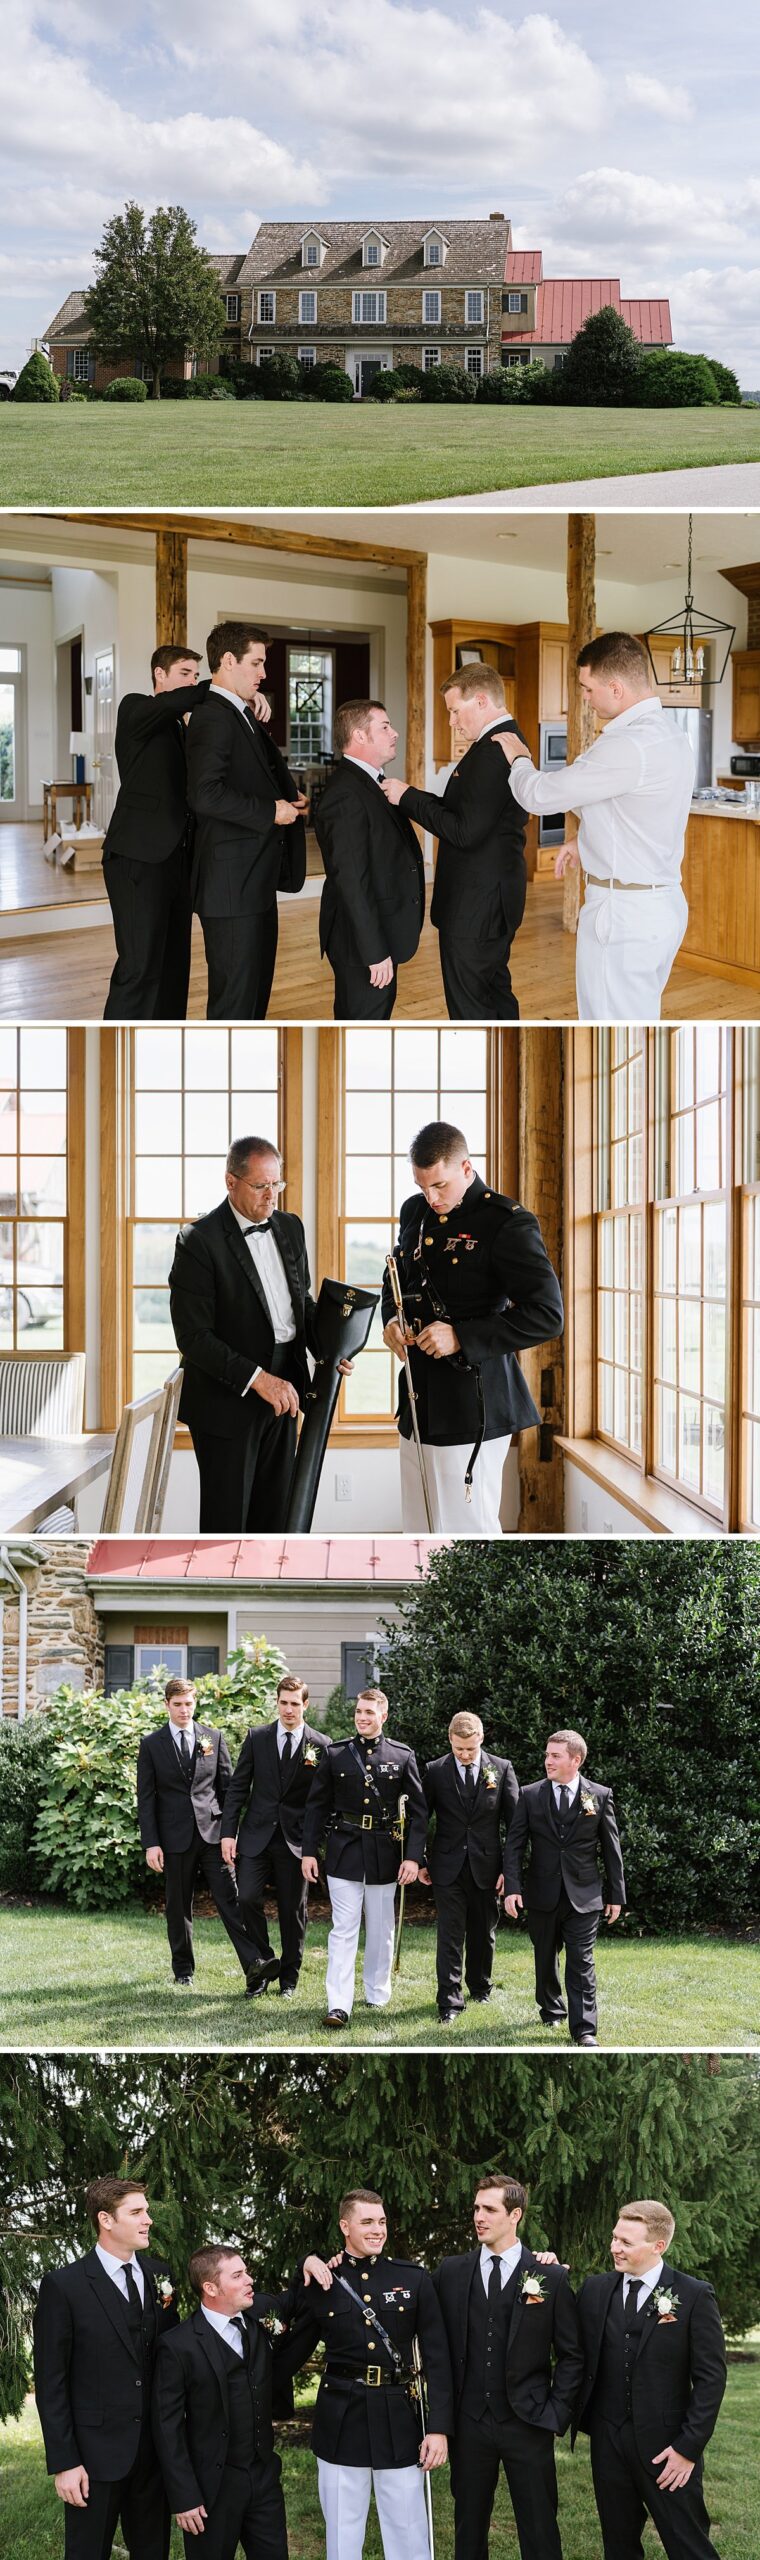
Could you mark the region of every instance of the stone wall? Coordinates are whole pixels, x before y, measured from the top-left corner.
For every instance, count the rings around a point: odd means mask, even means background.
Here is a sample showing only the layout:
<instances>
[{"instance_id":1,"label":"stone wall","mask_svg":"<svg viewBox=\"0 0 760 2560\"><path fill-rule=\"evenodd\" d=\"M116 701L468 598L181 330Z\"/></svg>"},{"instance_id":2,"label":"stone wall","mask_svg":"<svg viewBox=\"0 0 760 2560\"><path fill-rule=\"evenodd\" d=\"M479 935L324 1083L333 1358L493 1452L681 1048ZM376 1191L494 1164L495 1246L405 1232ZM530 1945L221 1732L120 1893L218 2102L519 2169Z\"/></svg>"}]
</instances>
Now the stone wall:
<instances>
[{"instance_id":1,"label":"stone wall","mask_svg":"<svg viewBox=\"0 0 760 2560\"><path fill-rule=\"evenodd\" d=\"M88 1541L73 1539L30 1543L20 1551L9 1541L9 1552L29 1594L28 1625L27 1712L39 1708L62 1677L83 1688L100 1686L103 1669L102 1634L86 1578ZM4 1579L0 1584L3 1607L2 1676L2 1713L15 1717L18 1709L18 1661L19 1601L17 1592ZM20 1552L37 1554L34 1565L22 1565Z\"/></svg>"}]
</instances>

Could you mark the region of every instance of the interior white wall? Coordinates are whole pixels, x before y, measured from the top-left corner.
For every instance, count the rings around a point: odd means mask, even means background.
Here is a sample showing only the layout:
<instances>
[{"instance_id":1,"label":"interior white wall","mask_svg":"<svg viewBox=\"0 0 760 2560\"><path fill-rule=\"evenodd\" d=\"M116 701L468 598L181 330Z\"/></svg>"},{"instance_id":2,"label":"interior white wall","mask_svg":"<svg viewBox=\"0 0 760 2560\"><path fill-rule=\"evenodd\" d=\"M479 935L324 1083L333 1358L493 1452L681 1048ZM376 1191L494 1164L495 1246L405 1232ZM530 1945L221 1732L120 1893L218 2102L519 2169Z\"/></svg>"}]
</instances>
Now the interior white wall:
<instances>
[{"instance_id":1,"label":"interior white wall","mask_svg":"<svg viewBox=\"0 0 760 2560\"><path fill-rule=\"evenodd\" d=\"M564 1532L568 1535L620 1535L648 1538L654 1534L612 1493L598 1484L566 1456L564 1466Z\"/></svg>"},{"instance_id":2,"label":"interior white wall","mask_svg":"<svg viewBox=\"0 0 760 2560\"><path fill-rule=\"evenodd\" d=\"M251 551L243 554L239 564L228 552L217 557L215 547L203 545L203 558L190 544L188 567L188 642L201 650L214 623L227 616L259 620L264 628L303 628L303 632L367 630L370 637L370 682L384 698L392 723L399 731L398 770L405 745L406 723L406 603L403 579L394 581L373 570L363 573L361 564L339 565L312 560L302 564L292 558Z\"/></svg>"},{"instance_id":3,"label":"interior white wall","mask_svg":"<svg viewBox=\"0 0 760 2560\"><path fill-rule=\"evenodd\" d=\"M82 631L83 637L83 678L93 674L95 654L112 648L114 652L115 686L116 698L123 689L119 656L119 580L116 572L64 567L52 569L53 647ZM94 734L94 696L85 694L83 701L83 726L89 738ZM92 771L91 756L88 752L85 769L89 779Z\"/></svg>"},{"instance_id":4,"label":"interior white wall","mask_svg":"<svg viewBox=\"0 0 760 2560\"><path fill-rule=\"evenodd\" d=\"M5 579L0 582L0 644L20 647L24 652L26 683L26 793L30 818L42 815L42 782L55 777L53 614L51 587L23 587Z\"/></svg>"}]
</instances>

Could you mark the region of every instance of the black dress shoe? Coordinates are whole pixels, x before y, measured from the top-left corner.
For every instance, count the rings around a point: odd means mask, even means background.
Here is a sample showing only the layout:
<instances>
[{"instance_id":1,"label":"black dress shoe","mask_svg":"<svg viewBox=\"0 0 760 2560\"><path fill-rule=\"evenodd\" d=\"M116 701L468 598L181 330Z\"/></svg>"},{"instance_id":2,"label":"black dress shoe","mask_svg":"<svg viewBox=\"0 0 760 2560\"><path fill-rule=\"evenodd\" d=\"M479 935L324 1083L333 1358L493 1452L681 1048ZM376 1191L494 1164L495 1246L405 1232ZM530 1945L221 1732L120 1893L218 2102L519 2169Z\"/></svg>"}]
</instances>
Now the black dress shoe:
<instances>
[{"instance_id":1,"label":"black dress shoe","mask_svg":"<svg viewBox=\"0 0 760 2560\"><path fill-rule=\"evenodd\" d=\"M340 2029L349 2024L349 2014L340 2009L336 2009L327 2012L321 2023L332 2029Z\"/></svg>"},{"instance_id":2,"label":"black dress shoe","mask_svg":"<svg viewBox=\"0 0 760 2560\"><path fill-rule=\"evenodd\" d=\"M579 2048L597 2048L597 2036L591 2032L582 2032L571 2039Z\"/></svg>"},{"instance_id":3,"label":"black dress shoe","mask_svg":"<svg viewBox=\"0 0 760 2560\"><path fill-rule=\"evenodd\" d=\"M561 2027L566 2024L566 2013L562 2013L555 2015L548 2015L542 2012L539 2012L541 2024L548 2028L556 2028Z\"/></svg>"},{"instance_id":4,"label":"black dress shoe","mask_svg":"<svg viewBox=\"0 0 760 2560\"><path fill-rule=\"evenodd\" d=\"M457 2022L463 2013L459 2010L451 2008L438 2011L439 2023L446 2025Z\"/></svg>"},{"instance_id":5,"label":"black dress shoe","mask_svg":"<svg viewBox=\"0 0 760 2560\"><path fill-rule=\"evenodd\" d=\"M492 1993L491 1987L479 1993L474 1993L470 1994L471 2000L477 2005L486 2005L491 1999Z\"/></svg>"},{"instance_id":6,"label":"black dress shoe","mask_svg":"<svg viewBox=\"0 0 760 2560\"><path fill-rule=\"evenodd\" d=\"M280 1966L280 1959L272 1954L265 1959L257 1959L249 1966L246 1976L246 1982L247 1988L255 1985L263 1989L279 1974Z\"/></svg>"},{"instance_id":7,"label":"black dress shoe","mask_svg":"<svg viewBox=\"0 0 760 2560\"><path fill-rule=\"evenodd\" d=\"M297 1986L294 1984L280 1984L279 1989L279 1996L284 1999L293 1999L296 1995L296 1990Z\"/></svg>"},{"instance_id":8,"label":"black dress shoe","mask_svg":"<svg viewBox=\"0 0 760 2560\"><path fill-rule=\"evenodd\" d=\"M267 1988L267 1982L266 1977L256 1977L251 1973L246 1981L244 1996L248 1999L255 1999L265 1995Z\"/></svg>"}]
</instances>

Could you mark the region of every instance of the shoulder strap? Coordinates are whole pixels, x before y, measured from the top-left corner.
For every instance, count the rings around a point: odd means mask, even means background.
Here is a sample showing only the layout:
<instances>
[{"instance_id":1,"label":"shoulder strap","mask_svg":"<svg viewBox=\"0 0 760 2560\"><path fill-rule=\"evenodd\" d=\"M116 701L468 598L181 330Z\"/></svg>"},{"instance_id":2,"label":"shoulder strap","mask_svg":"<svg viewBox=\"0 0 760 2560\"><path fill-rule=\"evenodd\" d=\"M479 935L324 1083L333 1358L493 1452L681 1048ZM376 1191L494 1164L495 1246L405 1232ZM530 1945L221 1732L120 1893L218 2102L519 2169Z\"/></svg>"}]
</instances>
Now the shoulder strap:
<instances>
[{"instance_id":1,"label":"shoulder strap","mask_svg":"<svg viewBox=\"0 0 760 2560\"><path fill-rule=\"evenodd\" d=\"M405 2370L401 2359L386 2331L373 2309L356 2294L346 2278L340 2274L336 2273L333 2280L348 2294L358 2307L365 2322L372 2327L384 2346L390 2358L394 2375L398 2378L406 2379Z\"/></svg>"}]
</instances>

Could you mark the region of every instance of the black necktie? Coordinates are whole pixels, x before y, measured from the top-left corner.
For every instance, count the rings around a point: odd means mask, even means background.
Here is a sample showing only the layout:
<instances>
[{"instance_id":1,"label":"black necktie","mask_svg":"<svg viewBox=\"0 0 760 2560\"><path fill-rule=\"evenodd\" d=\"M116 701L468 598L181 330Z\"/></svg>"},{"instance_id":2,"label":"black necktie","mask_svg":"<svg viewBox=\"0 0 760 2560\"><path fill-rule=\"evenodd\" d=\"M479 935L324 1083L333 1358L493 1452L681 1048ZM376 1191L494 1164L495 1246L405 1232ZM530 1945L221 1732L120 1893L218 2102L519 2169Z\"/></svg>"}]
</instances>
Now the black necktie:
<instances>
[{"instance_id":1,"label":"black necktie","mask_svg":"<svg viewBox=\"0 0 760 2560\"><path fill-rule=\"evenodd\" d=\"M272 1224L271 1218L267 1220L254 1222L245 1227L242 1231L245 1238L253 1234L260 1235L270 1231Z\"/></svg>"},{"instance_id":2,"label":"black necktie","mask_svg":"<svg viewBox=\"0 0 760 2560\"><path fill-rule=\"evenodd\" d=\"M567 1785L563 1785L560 1789L560 1800L559 1805L560 1817L563 1822L569 1818L570 1803L569 1789Z\"/></svg>"},{"instance_id":3,"label":"black necktie","mask_svg":"<svg viewBox=\"0 0 760 2560\"><path fill-rule=\"evenodd\" d=\"M473 1803L475 1791L475 1778L473 1766L469 1765L465 1768L464 1781L465 1800L468 1806Z\"/></svg>"},{"instance_id":4,"label":"black necktie","mask_svg":"<svg viewBox=\"0 0 760 2560\"><path fill-rule=\"evenodd\" d=\"M284 1770L290 1767L292 1756L292 1741L290 1733L287 1731L280 1755L281 1759L281 1764Z\"/></svg>"},{"instance_id":5,"label":"black necktie","mask_svg":"<svg viewBox=\"0 0 760 2560\"><path fill-rule=\"evenodd\" d=\"M499 2306L502 2289L501 2278L502 2259L500 2255L492 2255L491 2268L488 2287L488 2300L489 2310Z\"/></svg>"},{"instance_id":6,"label":"black necktie","mask_svg":"<svg viewBox=\"0 0 760 2560\"><path fill-rule=\"evenodd\" d=\"M378 784L382 784L385 780L384 770L381 769L377 775Z\"/></svg>"},{"instance_id":7,"label":"black necktie","mask_svg":"<svg viewBox=\"0 0 760 2560\"><path fill-rule=\"evenodd\" d=\"M180 1731L179 1746L179 1750L183 1768L188 1769L190 1760L190 1754L186 1730Z\"/></svg>"},{"instance_id":8,"label":"black necktie","mask_svg":"<svg viewBox=\"0 0 760 2560\"><path fill-rule=\"evenodd\" d=\"M129 2264L125 2264L124 2272L126 2280L128 2308L131 2314L141 2320L143 2309L133 2267Z\"/></svg>"},{"instance_id":9,"label":"black necktie","mask_svg":"<svg viewBox=\"0 0 760 2560\"><path fill-rule=\"evenodd\" d=\"M247 2366L249 2362L250 2346L249 2336L243 2315L234 2315L232 2319L231 2324L236 2330L241 2340L243 2349L243 2361Z\"/></svg>"}]
</instances>

